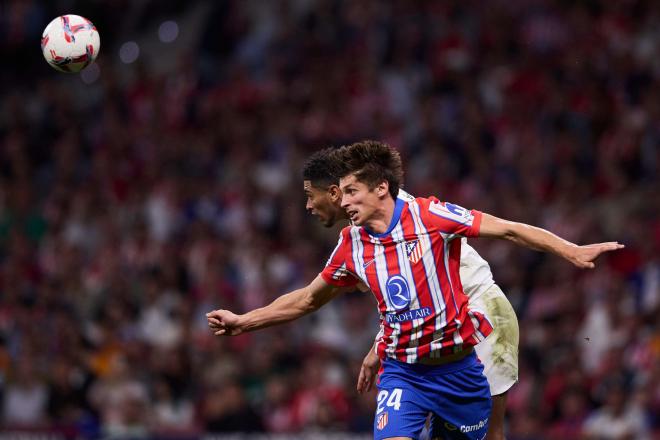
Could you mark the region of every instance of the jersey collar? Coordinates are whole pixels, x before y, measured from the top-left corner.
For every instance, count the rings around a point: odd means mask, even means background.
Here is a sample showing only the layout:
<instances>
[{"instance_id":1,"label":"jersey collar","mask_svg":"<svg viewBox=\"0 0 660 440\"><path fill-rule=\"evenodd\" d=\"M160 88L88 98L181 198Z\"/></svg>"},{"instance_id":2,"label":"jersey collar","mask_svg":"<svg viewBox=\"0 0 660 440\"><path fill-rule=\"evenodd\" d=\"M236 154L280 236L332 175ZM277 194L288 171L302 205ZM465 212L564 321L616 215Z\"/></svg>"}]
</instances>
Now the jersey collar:
<instances>
[{"instance_id":1,"label":"jersey collar","mask_svg":"<svg viewBox=\"0 0 660 440\"><path fill-rule=\"evenodd\" d=\"M403 207L405 202L401 198L396 198L395 202L395 206L392 218L387 230L382 233L376 233L370 230L365 226L364 228L367 233L372 236L376 238L381 238L386 236L391 233L391 232L397 224L399 222Z\"/></svg>"}]
</instances>

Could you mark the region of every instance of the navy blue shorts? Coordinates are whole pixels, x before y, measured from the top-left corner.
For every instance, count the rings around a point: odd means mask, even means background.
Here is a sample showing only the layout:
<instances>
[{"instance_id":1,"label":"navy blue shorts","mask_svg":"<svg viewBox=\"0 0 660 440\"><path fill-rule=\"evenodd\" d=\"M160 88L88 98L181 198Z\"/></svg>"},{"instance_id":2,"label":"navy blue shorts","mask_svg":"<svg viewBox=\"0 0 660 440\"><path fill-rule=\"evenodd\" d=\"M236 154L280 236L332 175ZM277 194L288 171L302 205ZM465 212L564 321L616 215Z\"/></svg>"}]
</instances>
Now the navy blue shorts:
<instances>
[{"instance_id":1,"label":"navy blue shorts","mask_svg":"<svg viewBox=\"0 0 660 440\"><path fill-rule=\"evenodd\" d=\"M489 385L483 373L483 366L473 353L458 361L440 366L431 366L419 364L408 364L390 359L383 362L383 370L379 378L376 413L374 423L374 439L378 440L400 436L418 439L429 413L433 413L431 430L433 438L446 439L468 439L481 440L486 436L492 404Z\"/></svg>"}]
</instances>

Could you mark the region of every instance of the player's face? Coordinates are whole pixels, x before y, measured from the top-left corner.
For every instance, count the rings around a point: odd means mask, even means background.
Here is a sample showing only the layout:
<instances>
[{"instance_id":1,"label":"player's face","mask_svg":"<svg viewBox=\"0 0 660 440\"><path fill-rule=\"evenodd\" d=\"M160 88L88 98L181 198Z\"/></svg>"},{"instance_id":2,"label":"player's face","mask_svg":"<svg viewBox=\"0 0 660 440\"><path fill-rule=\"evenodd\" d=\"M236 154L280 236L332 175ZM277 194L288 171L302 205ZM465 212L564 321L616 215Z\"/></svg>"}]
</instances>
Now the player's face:
<instances>
[{"instance_id":1,"label":"player's face","mask_svg":"<svg viewBox=\"0 0 660 440\"><path fill-rule=\"evenodd\" d=\"M347 217L345 212L338 203L341 201L341 194L337 185L332 185L326 189L318 188L312 185L311 181L305 179L304 184L304 190L306 197L306 210L311 214L317 217L325 227L332 227L338 221Z\"/></svg>"},{"instance_id":2,"label":"player's face","mask_svg":"<svg viewBox=\"0 0 660 440\"><path fill-rule=\"evenodd\" d=\"M361 226L370 220L380 207L382 197L379 195L383 189L381 185L371 189L364 183L357 180L353 173L340 180L340 188L343 194L341 206L347 213L349 218L354 225Z\"/></svg>"}]
</instances>

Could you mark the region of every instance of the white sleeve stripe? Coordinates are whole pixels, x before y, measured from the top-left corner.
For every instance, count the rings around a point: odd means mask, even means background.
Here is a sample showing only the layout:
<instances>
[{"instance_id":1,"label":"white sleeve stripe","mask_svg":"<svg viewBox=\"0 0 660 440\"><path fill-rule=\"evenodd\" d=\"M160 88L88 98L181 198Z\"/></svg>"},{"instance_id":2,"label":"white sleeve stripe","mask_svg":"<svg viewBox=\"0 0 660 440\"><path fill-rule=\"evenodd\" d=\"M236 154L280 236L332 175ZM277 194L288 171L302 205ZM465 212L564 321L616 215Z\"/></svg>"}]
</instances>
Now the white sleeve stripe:
<instances>
[{"instance_id":1,"label":"white sleeve stripe","mask_svg":"<svg viewBox=\"0 0 660 440\"><path fill-rule=\"evenodd\" d=\"M426 278L434 306L434 312L436 315L435 332L439 334L439 338L442 338L443 329L446 325L446 306L437 274L437 270L435 266L435 257L431 239L421 217L419 204L415 202L410 204L412 217L414 221L415 232L428 250L423 256L421 260L423 264ZM435 348L432 342L431 349Z\"/></svg>"},{"instance_id":2,"label":"white sleeve stripe","mask_svg":"<svg viewBox=\"0 0 660 440\"><path fill-rule=\"evenodd\" d=\"M338 242L335 248L331 254L326 264L327 267L331 262L335 256L337 252L340 248L342 244L343 240L343 233L340 233Z\"/></svg>"}]
</instances>

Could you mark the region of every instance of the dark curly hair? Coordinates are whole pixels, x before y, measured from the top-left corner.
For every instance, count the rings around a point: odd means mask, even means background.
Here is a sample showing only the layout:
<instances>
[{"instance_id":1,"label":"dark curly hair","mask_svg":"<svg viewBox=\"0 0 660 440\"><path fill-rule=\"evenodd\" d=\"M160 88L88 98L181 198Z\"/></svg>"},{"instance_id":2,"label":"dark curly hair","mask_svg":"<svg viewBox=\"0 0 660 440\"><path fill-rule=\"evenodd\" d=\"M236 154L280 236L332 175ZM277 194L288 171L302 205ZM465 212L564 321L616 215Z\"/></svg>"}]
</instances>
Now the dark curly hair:
<instances>
[{"instance_id":1,"label":"dark curly hair","mask_svg":"<svg viewBox=\"0 0 660 440\"><path fill-rule=\"evenodd\" d=\"M331 185L339 185L338 167L332 158L332 154L336 151L334 147L330 147L314 152L307 160L304 164L302 173L304 180L309 180L313 186L322 189L326 189Z\"/></svg>"},{"instance_id":2,"label":"dark curly hair","mask_svg":"<svg viewBox=\"0 0 660 440\"><path fill-rule=\"evenodd\" d=\"M338 178L342 178L350 174L354 174L357 180L363 182L371 189L375 188L380 182L387 181L389 185L389 192L395 200L403 183L404 172L399 152L387 144L372 140L364 140L338 149L331 153L332 159Z\"/></svg>"}]
</instances>

